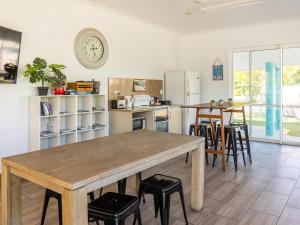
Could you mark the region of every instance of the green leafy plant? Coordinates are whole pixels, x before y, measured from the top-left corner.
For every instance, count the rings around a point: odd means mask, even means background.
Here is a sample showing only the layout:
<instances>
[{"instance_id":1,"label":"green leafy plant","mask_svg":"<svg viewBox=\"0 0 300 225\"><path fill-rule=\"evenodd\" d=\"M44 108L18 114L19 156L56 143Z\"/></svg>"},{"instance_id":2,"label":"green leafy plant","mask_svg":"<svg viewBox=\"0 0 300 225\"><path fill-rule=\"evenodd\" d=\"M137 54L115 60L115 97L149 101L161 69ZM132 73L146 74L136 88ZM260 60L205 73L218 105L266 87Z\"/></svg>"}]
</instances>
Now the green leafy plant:
<instances>
[{"instance_id":1,"label":"green leafy plant","mask_svg":"<svg viewBox=\"0 0 300 225\"><path fill-rule=\"evenodd\" d=\"M67 79L65 74L63 74L61 70L65 69L67 67L61 64L52 64L48 65L45 59L44 59L37 57L33 60L33 64L27 64L26 67L27 68L23 74L24 76L29 78L30 83L37 83L41 82L42 86L43 87L44 87L46 82L48 82L54 87L60 87L64 85L65 85Z\"/></svg>"},{"instance_id":2,"label":"green leafy plant","mask_svg":"<svg viewBox=\"0 0 300 225\"><path fill-rule=\"evenodd\" d=\"M67 77L66 76L61 70L65 69L67 67L61 64L52 64L48 66L51 71L53 74L53 76L49 77L49 82L52 87L61 87L65 85L67 81Z\"/></svg>"},{"instance_id":3,"label":"green leafy plant","mask_svg":"<svg viewBox=\"0 0 300 225\"><path fill-rule=\"evenodd\" d=\"M27 64L26 67L27 68L24 72L23 75L28 78L29 78L30 83L37 83L41 82L43 88L45 86L45 82L49 82L50 72L47 67L47 64L46 60L38 57L37 57L33 60L33 64Z\"/></svg>"}]
</instances>

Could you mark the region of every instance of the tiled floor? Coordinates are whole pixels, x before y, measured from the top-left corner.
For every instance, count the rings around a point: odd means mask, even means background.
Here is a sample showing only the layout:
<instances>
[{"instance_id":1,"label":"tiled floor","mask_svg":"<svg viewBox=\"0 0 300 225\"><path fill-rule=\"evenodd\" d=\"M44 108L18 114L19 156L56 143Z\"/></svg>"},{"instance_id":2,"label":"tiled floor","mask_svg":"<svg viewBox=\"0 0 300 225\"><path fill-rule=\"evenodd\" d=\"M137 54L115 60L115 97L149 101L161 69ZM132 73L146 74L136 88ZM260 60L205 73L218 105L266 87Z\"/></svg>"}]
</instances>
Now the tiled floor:
<instances>
[{"instance_id":1,"label":"tiled floor","mask_svg":"<svg viewBox=\"0 0 300 225\"><path fill-rule=\"evenodd\" d=\"M238 172L235 172L231 161L229 163L227 172L223 173L218 162L217 168L206 167L205 192L205 197L204 208L200 213L190 210L189 203L187 208L189 221L191 225L273 225L277 224L284 225L300 225L300 148L291 146L283 146L272 144L256 143L252 143L253 155L253 164L244 167L240 158ZM22 217L23 225L38 225L40 221L44 190L37 186L27 182L22 183ZM162 173L182 178L185 189L186 202L190 203L191 162L185 164L183 156L143 173L145 177L155 173ZM141 204L143 225L160 225L159 218L155 220L152 198L146 195L147 203ZM172 199L170 225L184 225L182 211L178 196L175 194ZM57 204L52 200L46 219L45 225L58 225L57 208ZM114 185L104 190L116 190ZM129 186L128 193L133 193L133 190ZM130 219L127 224L132 224Z\"/></svg>"}]
</instances>

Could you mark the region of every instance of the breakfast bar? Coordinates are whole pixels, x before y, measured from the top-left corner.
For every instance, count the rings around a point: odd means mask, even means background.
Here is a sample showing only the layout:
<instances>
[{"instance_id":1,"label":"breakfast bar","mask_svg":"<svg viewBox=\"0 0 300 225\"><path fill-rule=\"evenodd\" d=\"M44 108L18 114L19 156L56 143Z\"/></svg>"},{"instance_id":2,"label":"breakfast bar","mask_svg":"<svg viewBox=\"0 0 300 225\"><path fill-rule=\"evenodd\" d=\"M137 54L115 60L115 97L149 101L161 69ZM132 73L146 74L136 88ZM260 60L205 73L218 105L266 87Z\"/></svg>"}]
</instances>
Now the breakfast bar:
<instances>
[{"instance_id":1,"label":"breakfast bar","mask_svg":"<svg viewBox=\"0 0 300 225\"><path fill-rule=\"evenodd\" d=\"M21 225L21 179L24 179L61 194L62 200L63 225L88 225L87 195L88 193L113 183L121 179L131 176L191 151L192 151L192 171L191 194L191 208L198 211L203 208L204 188L204 155L205 151L204 138L197 137L143 130L135 131L82 142L14 156L2 159L2 225Z\"/></svg>"}]
</instances>

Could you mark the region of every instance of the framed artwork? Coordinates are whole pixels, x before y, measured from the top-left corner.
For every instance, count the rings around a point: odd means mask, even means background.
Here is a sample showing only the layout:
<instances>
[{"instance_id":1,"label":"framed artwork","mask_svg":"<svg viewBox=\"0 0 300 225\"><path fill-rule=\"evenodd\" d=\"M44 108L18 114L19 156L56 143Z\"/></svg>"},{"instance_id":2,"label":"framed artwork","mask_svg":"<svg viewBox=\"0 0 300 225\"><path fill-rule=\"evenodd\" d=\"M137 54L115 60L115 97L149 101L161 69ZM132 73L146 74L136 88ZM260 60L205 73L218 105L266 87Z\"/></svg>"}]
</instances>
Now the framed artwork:
<instances>
[{"instance_id":1,"label":"framed artwork","mask_svg":"<svg viewBox=\"0 0 300 225\"><path fill-rule=\"evenodd\" d=\"M212 67L213 76L213 80L223 80L223 65L219 58L217 58L214 63Z\"/></svg>"},{"instance_id":2,"label":"framed artwork","mask_svg":"<svg viewBox=\"0 0 300 225\"><path fill-rule=\"evenodd\" d=\"M146 80L141 80L137 79L133 81L133 84L134 92L145 92L147 90L146 85Z\"/></svg>"}]
</instances>

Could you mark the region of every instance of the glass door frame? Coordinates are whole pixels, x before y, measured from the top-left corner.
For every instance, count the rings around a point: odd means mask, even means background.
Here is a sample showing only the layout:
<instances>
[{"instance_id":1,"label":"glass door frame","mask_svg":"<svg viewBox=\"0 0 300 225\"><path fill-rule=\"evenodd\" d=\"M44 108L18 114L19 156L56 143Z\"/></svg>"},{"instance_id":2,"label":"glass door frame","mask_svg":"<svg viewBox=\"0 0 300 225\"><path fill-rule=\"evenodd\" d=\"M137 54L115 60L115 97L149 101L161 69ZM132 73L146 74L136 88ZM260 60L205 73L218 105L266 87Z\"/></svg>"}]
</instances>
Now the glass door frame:
<instances>
[{"instance_id":1,"label":"glass door frame","mask_svg":"<svg viewBox=\"0 0 300 225\"><path fill-rule=\"evenodd\" d=\"M230 77L229 81L231 85L230 88L230 96L233 96L234 91L234 87L233 64L233 57L234 53L249 52L249 87L252 87L252 56L253 52L261 51L274 50L279 50L281 79L280 90L280 106L276 105L258 104L253 103L253 96L251 91L249 91L250 95L249 97L250 101L249 108L249 114L250 114L248 123L250 128L249 133L251 140L267 142L272 143L283 144L296 145L300 145L300 141L298 142L284 141L283 138L283 107L290 107L287 105L283 105L283 74L284 58L283 60L284 55L283 53L285 49L296 48L300 48L300 43L296 44L274 45L259 47L236 49L231 50L229 54L230 54L229 71ZM281 114L280 123L279 136L279 140L273 139L261 138L253 137L252 132L252 106L260 106L264 107L269 106L277 108L280 107L280 116Z\"/></svg>"}]
</instances>

